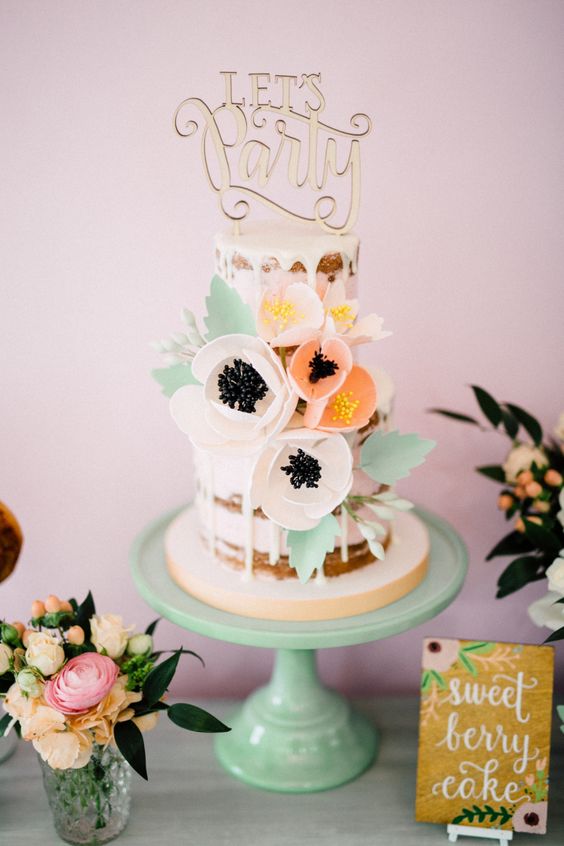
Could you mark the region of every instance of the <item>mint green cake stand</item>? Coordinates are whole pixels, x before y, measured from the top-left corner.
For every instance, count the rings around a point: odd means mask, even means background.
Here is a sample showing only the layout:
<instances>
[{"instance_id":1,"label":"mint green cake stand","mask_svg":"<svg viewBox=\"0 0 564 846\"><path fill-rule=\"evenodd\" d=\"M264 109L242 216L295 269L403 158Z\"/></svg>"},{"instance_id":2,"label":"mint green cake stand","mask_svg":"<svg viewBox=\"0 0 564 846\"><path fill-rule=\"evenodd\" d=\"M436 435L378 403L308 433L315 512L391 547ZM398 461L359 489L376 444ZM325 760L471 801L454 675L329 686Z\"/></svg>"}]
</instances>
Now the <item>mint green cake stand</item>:
<instances>
[{"instance_id":1,"label":"mint green cake stand","mask_svg":"<svg viewBox=\"0 0 564 846\"><path fill-rule=\"evenodd\" d=\"M278 650L270 683L252 694L229 721L232 731L217 736L215 749L220 762L233 775L252 786L288 793L306 793L334 788L355 778L369 767L377 755L379 743L377 730L341 696L323 686L317 674L315 650L364 643L391 636L414 627L436 615L449 605L462 587L467 567L467 554L462 540L445 521L430 513L418 510L430 533L431 547L429 572L425 579L413 592L392 604L370 613L336 620L308 622L283 622L248 618L215 609L183 592L169 577L164 559L164 532L178 510L160 517L137 537L131 552L132 575L137 588L146 602L160 614L185 629L228 642Z\"/></svg>"}]
</instances>

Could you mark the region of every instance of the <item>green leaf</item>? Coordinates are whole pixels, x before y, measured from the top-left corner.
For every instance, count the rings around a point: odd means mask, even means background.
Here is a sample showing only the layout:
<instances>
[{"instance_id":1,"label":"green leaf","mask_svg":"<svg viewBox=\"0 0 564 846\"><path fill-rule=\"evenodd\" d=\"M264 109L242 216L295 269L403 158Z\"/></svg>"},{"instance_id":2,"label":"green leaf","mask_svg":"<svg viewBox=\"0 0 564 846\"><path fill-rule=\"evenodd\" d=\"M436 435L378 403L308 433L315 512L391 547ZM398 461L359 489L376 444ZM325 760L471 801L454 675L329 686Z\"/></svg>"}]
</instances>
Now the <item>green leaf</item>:
<instances>
[{"instance_id":1,"label":"green leaf","mask_svg":"<svg viewBox=\"0 0 564 846\"><path fill-rule=\"evenodd\" d=\"M91 617L95 615L96 611L94 602L91 591L89 591L86 597L80 605L76 613L76 624L80 626L85 632L85 640L89 640L91 636L91 632L90 621Z\"/></svg>"},{"instance_id":2,"label":"green leaf","mask_svg":"<svg viewBox=\"0 0 564 846\"><path fill-rule=\"evenodd\" d=\"M201 384L193 376L190 363L178 363L168 367L155 369L151 371L151 376L162 386L162 392L165 396L170 398L178 389L186 385L197 385Z\"/></svg>"},{"instance_id":3,"label":"green leaf","mask_svg":"<svg viewBox=\"0 0 564 846\"><path fill-rule=\"evenodd\" d=\"M462 651L466 653L482 654L486 654L492 651L495 646L495 644L491 642L472 642L463 647Z\"/></svg>"},{"instance_id":4,"label":"green leaf","mask_svg":"<svg viewBox=\"0 0 564 846\"><path fill-rule=\"evenodd\" d=\"M335 550L335 539L341 532L340 525L334 515L328 514L322 518L320 522L315 528L305 531L289 530L287 536L287 544L290 550L289 562L291 567L295 568L301 583L306 583L314 571L322 566L327 553Z\"/></svg>"},{"instance_id":5,"label":"green leaf","mask_svg":"<svg viewBox=\"0 0 564 846\"><path fill-rule=\"evenodd\" d=\"M563 705L559 705L556 707L557 713L560 719L564 722L564 703Z\"/></svg>"},{"instance_id":6,"label":"green leaf","mask_svg":"<svg viewBox=\"0 0 564 846\"><path fill-rule=\"evenodd\" d=\"M486 465L488 466L477 467L476 471L481 474L488 478L498 482L505 483L505 474L502 466L498 465Z\"/></svg>"},{"instance_id":7,"label":"green leaf","mask_svg":"<svg viewBox=\"0 0 564 846\"><path fill-rule=\"evenodd\" d=\"M185 703L177 703L170 706L168 710L168 715L172 722L184 729L196 732L214 733L227 732L232 730L218 719L203 709L193 705Z\"/></svg>"},{"instance_id":8,"label":"green leaf","mask_svg":"<svg viewBox=\"0 0 564 846\"><path fill-rule=\"evenodd\" d=\"M481 410L491 424L496 428L502 420L502 409L495 399L486 391L478 386L472 385L471 387L477 400Z\"/></svg>"},{"instance_id":9,"label":"green leaf","mask_svg":"<svg viewBox=\"0 0 564 846\"><path fill-rule=\"evenodd\" d=\"M145 634L152 636L153 636L154 633L158 624L162 618L160 617L158 618L157 618L148 625L145 631Z\"/></svg>"},{"instance_id":10,"label":"green leaf","mask_svg":"<svg viewBox=\"0 0 564 846\"><path fill-rule=\"evenodd\" d=\"M159 657L163 654L179 651L181 655L191 655L199 660L203 667L205 667L205 663L202 657L193 651L182 648L179 650L163 650L157 651L152 653L152 658L155 659Z\"/></svg>"},{"instance_id":11,"label":"green leaf","mask_svg":"<svg viewBox=\"0 0 564 846\"><path fill-rule=\"evenodd\" d=\"M153 668L147 677L143 685L143 699L150 705L152 705L162 698L174 676L181 654L181 650L177 650L172 656Z\"/></svg>"},{"instance_id":12,"label":"green leaf","mask_svg":"<svg viewBox=\"0 0 564 846\"><path fill-rule=\"evenodd\" d=\"M541 525L532 522L524 517L525 535L533 545L550 554L558 555L562 546L562 542L558 535Z\"/></svg>"},{"instance_id":13,"label":"green leaf","mask_svg":"<svg viewBox=\"0 0 564 846\"><path fill-rule=\"evenodd\" d=\"M475 665L465 653L460 649L458 656L458 658L465 669L469 672L474 676L478 676L478 671Z\"/></svg>"},{"instance_id":14,"label":"green leaf","mask_svg":"<svg viewBox=\"0 0 564 846\"><path fill-rule=\"evenodd\" d=\"M0 737L4 736L12 720L12 716L6 713L0 720Z\"/></svg>"},{"instance_id":15,"label":"green leaf","mask_svg":"<svg viewBox=\"0 0 564 846\"><path fill-rule=\"evenodd\" d=\"M432 408L427 410L431 413L435 413L458 421L480 426L480 423L474 418L468 415L443 409L437 408Z\"/></svg>"},{"instance_id":16,"label":"green leaf","mask_svg":"<svg viewBox=\"0 0 564 846\"><path fill-rule=\"evenodd\" d=\"M524 534L516 531L512 531L498 542L489 553L486 558L487 561L499 556L503 556L531 552L533 549L531 543Z\"/></svg>"},{"instance_id":17,"label":"green leaf","mask_svg":"<svg viewBox=\"0 0 564 846\"><path fill-rule=\"evenodd\" d=\"M440 672L434 670L430 670L431 674L441 689L446 689L447 685L444 678Z\"/></svg>"},{"instance_id":18,"label":"green leaf","mask_svg":"<svg viewBox=\"0 0 564 846\"><path fill-rule=\"evenodd\" d=\"M204 321L208 330L206 337L208 342L223 335L232 334L244 334L256 336L256 325L250 306L244 303L237 290L229 285L217 275L212 278L210 293L206 300L207 314Z\"/></svg>"},{"instance_id":19,"label":"green leaf","mask_svg":"<svg viewBox=\"0 0 564 846\"><path fill-rule=\"evenodd\" d=\"M135 723L131 720L116 723L114 730L114 736L116 744L122 755L135 771L144 779L148 780L146 765L146 759L144 743L142 733Z\"/></svg>"},{"instance_id":20,"label":"green leaf","mask_svg":"<svg viewBox=\"0 0 564 846\"><path fill-rule=\"evenodd\" d=\"M551 635L543 642L545 643L556 642L554 641L564 640L564 626L551 633Z\"/></svg>"},{"instance_id":21,"label":"green leaf","mask_svg":"<svg viewBox=\"0 0 564 846\"><path fill-rule=\"evenodd\" d=\"M372 433L367 439L361 449L361 468L372 478L382 484L393 484L400 479L409 476L411 469L423 463L426 456L436 445L434 441L422 439L417 434L410 434L402 435L396 431L386 433L378 431Z\"/></svg>"},{"instance_id":22,"label":"green leaf","mask_svg":"<svg viewBox=\"0 0 564 846\"><path fill-rule=\"evenodd\" d=\"M431 675L429 671L425 670L422 675L421 684L421 691L424 693L428 692L431 686Z\"/></svg>"},{"instance_id":23,"label":"green leaf","mask_svg":"<svg viewBox=\"0 0 564 846\"><path fill-rule=\"evenodd\" d=\"M514 439L518 432L519 428L519 423L510 411L502 406L501 409L503 426L507 434L510 438Z\"/></svg>"},{"instance_id":24,"label":"green leaf","mask_svg":"<svg viewBox=\"0 0 564 846\"><path fill-rule=\"evenodd\" d=\"M497 598L502 598L520 589L529 583L545 577L543 572L539 573L540 559L535 556L524 556L516 559L508 565L499 578L498 583L498 587Z\"/></svg>"},{"instance_id":25,"label":"green leaf","mask_svg":"<svg viewBox=\"0 0 564 846\"><path fill-rule=\"evenodd\" d=\"M525 410L513 404L505 403L507 408L525 429L536 445L540 445L542 441L543 431L539 422Z\"/></svg>"}]
</instances>

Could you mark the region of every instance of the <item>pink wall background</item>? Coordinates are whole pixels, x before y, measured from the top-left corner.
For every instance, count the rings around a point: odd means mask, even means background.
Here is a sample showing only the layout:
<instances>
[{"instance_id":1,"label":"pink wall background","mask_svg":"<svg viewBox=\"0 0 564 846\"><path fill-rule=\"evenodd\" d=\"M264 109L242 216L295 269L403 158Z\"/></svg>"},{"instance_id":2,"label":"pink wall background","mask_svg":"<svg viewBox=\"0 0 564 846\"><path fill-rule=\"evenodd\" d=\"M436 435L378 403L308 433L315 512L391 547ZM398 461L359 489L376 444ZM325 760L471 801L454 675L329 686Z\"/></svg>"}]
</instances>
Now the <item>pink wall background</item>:
<instances>
[{"instance_id":1,"label":"pink wall background","mask_svg":"<svg viewBox=\"0 0 564 846\"><path fill-rule=\"evenodd\" d=\"M500 602L493 598L501 563L484 563L484 555L505 530L495 506L496 487L471 472L474 465L499 461L506 441L428 415L424 409L437 405L472 410L469 381L533 410L551 428L564 404L558 389L563 363L562 294L564 183L562 99L564 4L550 0L394 2L189 2L4 2L0 5L2 216L0 339L1 384L0 495L18 514L26 533L25 551L15 574L0 587L0 616L25 618L31 598L52 593L83 595L92 586L101 610L117 610L140 626L155 616L135 594L126 560L132 539L148 520L187 499L192 489L187 443L168 417L166 404L147 372L158 362L147 342L177 328L180 306L202 304L212 270L212 234L223 225L204 179L195 145L173 134L171 117L178 102L193 94L215 104L224 96L219 70L323 73L329 114L342 125L354 111L367 110L376 129L363 145L363 201L358 230L363 242L360 273L364 308L380 311L395 334L376 351L398 382L398 427L438 439L439 445L426 467L404 483L401 491L453 521L472 551L470 576L458 601L435 621L385 642L328 651L321 656L322 674L335 686L353 692L416 690L421 637L425 634L540 641L545 635L526 620L525 606L544 590L539 584ZM160 633L164 645L183 643L204 655L208 668L187 661L175 687L181 693L241 695L267 677L272 656L266 651L233 646L184 633L165 622Z\"/></svg>"}]
</instances>

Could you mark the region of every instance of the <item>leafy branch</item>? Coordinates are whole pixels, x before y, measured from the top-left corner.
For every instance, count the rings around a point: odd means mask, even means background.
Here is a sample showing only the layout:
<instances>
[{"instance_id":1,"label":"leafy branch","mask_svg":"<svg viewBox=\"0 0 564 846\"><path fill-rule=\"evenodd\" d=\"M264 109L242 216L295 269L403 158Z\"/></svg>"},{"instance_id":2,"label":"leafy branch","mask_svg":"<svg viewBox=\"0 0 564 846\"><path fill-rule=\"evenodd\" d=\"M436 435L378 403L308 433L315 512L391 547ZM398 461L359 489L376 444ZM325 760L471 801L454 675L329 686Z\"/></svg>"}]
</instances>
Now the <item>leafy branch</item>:
<instances>
[{"instance_id":1,"label":"leafy branch","mask_svg":"<svg viewBox=\"0 0 564 846\"><path fill-rule=\"evenodd\" d=\"M457 816L452 820L452 824L459 825L467 822L471 824L476 821L481 824L487 821L492 825L503 826L511 820L513 814L505 806L501 806L497 812L491 805L486 805L482 808L474 804L471 808L463 808L461 814Z\"/></svg>"}]
</instances>

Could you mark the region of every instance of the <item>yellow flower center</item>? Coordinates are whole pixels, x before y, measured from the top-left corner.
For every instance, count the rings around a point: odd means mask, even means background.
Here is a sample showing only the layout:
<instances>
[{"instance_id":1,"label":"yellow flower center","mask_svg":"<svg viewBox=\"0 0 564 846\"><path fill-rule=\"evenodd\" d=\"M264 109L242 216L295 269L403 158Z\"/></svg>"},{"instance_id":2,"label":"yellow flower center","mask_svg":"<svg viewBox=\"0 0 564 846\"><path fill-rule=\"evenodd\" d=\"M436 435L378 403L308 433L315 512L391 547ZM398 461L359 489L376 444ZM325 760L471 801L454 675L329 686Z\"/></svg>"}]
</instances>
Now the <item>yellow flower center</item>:
<instances>
[{"instance_id":1,"label":"yellow flower center","mask_svg":"<svg viewBox=\"0 0 564 846\"><path fill-rule=\"evenodd\" d=\"M336 323L342 323L348 328L352 327L354 321L354 317L351 306L346 303L341 304L341 305L330 308L329 311Z\"/></svg>"},{"instance_id":2,"label":"yellow flower center","mask_svg":"<svg viewBox=\"0 0 564 846\"><path fill-rule=\"evenodd\" d=\"M360 404L360 400L355 400L351 399L353 395L352 391L345 391L337 394L334 399L332 406L333 412L332 421L337 422L343 422L347 426L351 425L353 415Z\"/></svg>"},{"instance_id":3,"label":"yellow flower center","mask_svg":"<svg viewBox=\"0 0 564 846\"><path fill-rule=\"evenodd\" d=\"M275 296L271 299L266 299L263 304L263 311L266 313L263 317L264 322L267 323L274 321L278 322L281 329L285 328L289 322L297 323L299 319L303 319L304 315L296 315L296 305L291 301ZM271 315L270 319L266 314Z\"/></svg>"}]
</instances>

